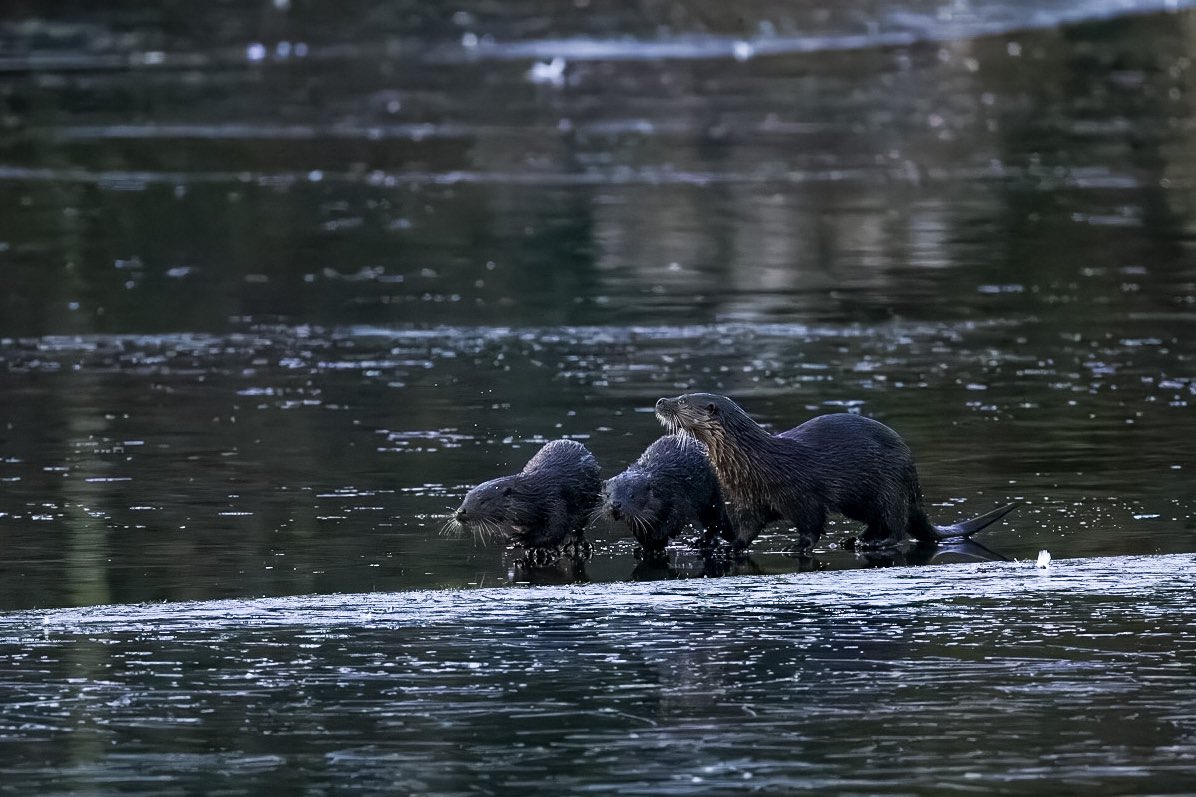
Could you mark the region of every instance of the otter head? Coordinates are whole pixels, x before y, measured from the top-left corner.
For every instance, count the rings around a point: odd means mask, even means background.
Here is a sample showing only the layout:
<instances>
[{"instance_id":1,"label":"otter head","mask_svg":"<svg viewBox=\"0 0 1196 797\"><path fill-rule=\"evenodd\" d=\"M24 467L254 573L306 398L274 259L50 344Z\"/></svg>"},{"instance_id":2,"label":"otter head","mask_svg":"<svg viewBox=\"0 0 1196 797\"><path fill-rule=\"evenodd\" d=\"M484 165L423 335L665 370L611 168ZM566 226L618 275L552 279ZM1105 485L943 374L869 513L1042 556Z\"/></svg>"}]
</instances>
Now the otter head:
<instances>
[{"instance_id":1,"label":"otter head","mask_svg":"<svg viewBox=\"0 0 1196 797\"><path fill-rule=\"evenodd\" d=\"M606 481L603 486L601 511L613 520L625 522L636 540L646 549L662 549L667 542L667 531L661 523L663 502L653 489L649 478L633 470L629 470Z\"/></svg>"},{"instance_id":2,"label":"otter head","mask_svg":"<svg viewBox=\"0 0 1196 797\"><path fill-rule=\"evenodd\" d=\"M728 420L732 425L745 416L741 408L727 397L708 393L689 393L673 398L660 398L656 404L656 415L664 427L671 432L691 435L710 448L719 448L728 434Z\"/></svg>"},{"instance_id":3,"label":"otter head","mask_svg":"<svg viewBox=\"0 0 1196 797\"><path fill-rule=\"evenodd\" d=\"M467 493L461 505L448 520L445 526L445 531L456 531L471 530L474 534L487 538L502 534L509 535L514 529L511 523L511 511L514 498L514 477L507 476L485 482L475 487Z\"/></svg>"},{"instance_id":4,"label":"otter head","mask_svg":"<svg viewBox=\"0 0 1196 797\"><path fill-rule=\"evenodd\" d=\"M461 506L456 512L455 516L458 521L463 523L493 521L501 521L506 518L512 494L512 487L509 476L486 482L472 489L465 497Z\"/></svg>"}]
</instances>

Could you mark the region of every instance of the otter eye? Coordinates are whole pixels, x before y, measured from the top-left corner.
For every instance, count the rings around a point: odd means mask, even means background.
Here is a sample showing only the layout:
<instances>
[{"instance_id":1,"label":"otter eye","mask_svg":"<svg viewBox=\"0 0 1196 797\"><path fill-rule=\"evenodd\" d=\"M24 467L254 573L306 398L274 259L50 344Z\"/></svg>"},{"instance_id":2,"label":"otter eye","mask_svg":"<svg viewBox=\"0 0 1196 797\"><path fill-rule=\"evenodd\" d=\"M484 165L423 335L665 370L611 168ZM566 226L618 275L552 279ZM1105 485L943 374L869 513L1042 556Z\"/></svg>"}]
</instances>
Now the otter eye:
<instances>
[{"instance_id":1,"label":"otter eye","mask_svg":"<svg viewBox=\"0 0 1196 797\"><path fill-rule=\"evenodd\" d=\"M505 497L510 496L511 492L512 492L512 488L508 486L503 489L502 494Z\"/></svg>"}]
</instances>

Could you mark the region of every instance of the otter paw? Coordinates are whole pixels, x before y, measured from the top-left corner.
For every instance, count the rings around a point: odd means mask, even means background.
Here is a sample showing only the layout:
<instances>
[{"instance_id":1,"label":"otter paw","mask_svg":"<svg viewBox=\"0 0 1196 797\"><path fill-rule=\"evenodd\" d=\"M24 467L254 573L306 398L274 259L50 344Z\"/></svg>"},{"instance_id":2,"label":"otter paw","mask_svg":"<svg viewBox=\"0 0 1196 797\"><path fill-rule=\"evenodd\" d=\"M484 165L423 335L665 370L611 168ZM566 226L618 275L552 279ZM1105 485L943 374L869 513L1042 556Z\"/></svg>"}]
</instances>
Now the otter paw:
<instances>
[{"instance_id":1,"label":"otter paw","mask_svg":"<svg viewBox=\"0 0 1196 797\"><path fill-rule=\"evenodd\" d=\"M634 552L635 560L650 563L662 563L668 561L668 555L665 548L647 548L641 545L637 545Z\"/></svg>"},{"instance_id":2,"label":"otter paw","mask_svg":"<svg viewBox=\"0 0 1196 797\"><path fill-rule=\"evenodd\" d=\"M560 554L585 561L589 560L593 555L594 547L585 537L575 537L560 548Z\"/></svg>"},{"instance_id":3,"label":"otter paw","mask_svg":"<svg viewBox=\"0 0 1196 797\"><path fill-rule=\"evenodd\" d=\"M537 568L545 567L554 563L559 559L561 553L559 549L545 548L531 548L525 550L522 559L516 561L524 566Z\"/></svg>"}]
</instances>

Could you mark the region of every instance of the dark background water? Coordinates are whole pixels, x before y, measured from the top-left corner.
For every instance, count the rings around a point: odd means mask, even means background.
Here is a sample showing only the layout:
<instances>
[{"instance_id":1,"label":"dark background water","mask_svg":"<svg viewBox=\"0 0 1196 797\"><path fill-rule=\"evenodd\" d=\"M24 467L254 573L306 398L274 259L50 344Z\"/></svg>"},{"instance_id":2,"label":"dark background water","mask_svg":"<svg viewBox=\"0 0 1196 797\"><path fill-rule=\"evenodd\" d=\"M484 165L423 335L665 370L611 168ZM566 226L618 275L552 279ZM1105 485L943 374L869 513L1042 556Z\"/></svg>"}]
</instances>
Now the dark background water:
<instances>
[{"instance_id":1,"label":"dark background water","mask_svg":"<svg viewBox=\"0 0 1196 797\"><path fill-rule=\"evenodd\" d=\"M0 604L7 691L0 768L33 791L210 789L216 771L229 792L327 786L356 771L365 792L411 777L437 794L558 786L692 793L698 776L723 794L750 772L761 790L956 790L1016 770L1012 791L1064 766L1055 788L1181 790L1192 753L1190 558L1166 557L1125 574L1170 592L1136 591L1105 604L1125 556L1196 552L1196 267L1195 14L1185 3L1055 2L641 3L273 3L8 3L0 13ZM839 522L811 561L789 556L783 527L763 535L723 587L625 582L703 574L702 562L679 547L666 568L644 568L616 526L594 527L595 557L583 566L523 572L509 551L439 534L443 516L474 483L518 469L545 439L583 439L613 476L659 434L652 403L691 388L727 392L773 429L844 408L886 421L914 447L932 517L949 522L1018 498L1028 504L981 538L1018 572L1045 547L1058 559L1106 557L1079 570L1073 597L1024 596L1021 575L998 576L988 603L897 611L906 578L965 595L977 571L952 566L880 572L836 545L854 526ZM339 631L307 628L311 599L258 603L257 597L372 592L391 598L355 618L348 598ZM113 626L21 609L221 599L177 609L181 632L150 609L121 609ZM657 628L640 607L714 593L718 602ZM444 602L446 616L390 617L399 639L370 625L368 611ZM472 614L478 602L526 618L536 602L561 604L553 627ZM587 588L440 593L435 588L498 587L524 581L602 581ZM568 779L567 758L613 749L592 781ZM991 667L990 616L1023 634ZM900 768L935 726L940 767ZM959 668L980 695L956 716L962 691L933 692ZM639 684L650 723L612 697L624 681ZM900 698L852 703L920 673L929 679ZM650 754L629 755L632 727L654 723ZM985 735L1005 718L1014 728L987 762ZM814 636L788 634L807 609L822 619ZM311 727L274 726L273 713L311 713ZM260 639L234 626L241 615L278 629ZM765 639L752 649L722 646L723 632ZM816 680L792 712L791 677ZM432 703L404 703L427 672ZM395 684L380 680L362 659L393 664ZM539 674L524 681L494 663L509 660ZM745 752L779 743L761 770ZM245 716L278 739L237 730ZM341 632L335 652L303 653ZM542 701L511 698L532 683ZM883 608L861 596L895 594Z\"/></svg>"}]
</instances>

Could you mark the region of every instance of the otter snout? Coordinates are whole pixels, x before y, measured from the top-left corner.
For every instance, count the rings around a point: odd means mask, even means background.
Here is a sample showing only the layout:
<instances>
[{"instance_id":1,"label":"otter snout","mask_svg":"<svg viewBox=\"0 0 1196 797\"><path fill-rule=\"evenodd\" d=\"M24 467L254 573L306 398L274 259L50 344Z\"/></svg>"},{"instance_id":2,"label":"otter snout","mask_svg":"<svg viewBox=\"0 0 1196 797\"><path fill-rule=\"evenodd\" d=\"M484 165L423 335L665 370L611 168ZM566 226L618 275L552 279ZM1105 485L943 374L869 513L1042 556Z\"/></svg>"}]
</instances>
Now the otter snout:
<instances>
[{"instance_id":1,"label":"otter snout","mask_svg":"<svg viewBox=\"0 0 1196 797\"><path fill-rule=\"evenodd\" d=\"M459 522L466 522L470 520L470 516L468 512L463 508L456 510L454 517Z\"/></svg>"},{"instance_id":2,"label":"otter snout","mask_svg":"<svg viewBox=\"0 0 1196 797\"><path fill-rule=\"evenodd\" d=\"M670 432L675 433L681 431L680 418L681 418L680 405L680 397L676 398L669 398L663 397L658 399L655 405L655 414L659 422Z\"/></svg>"},{"instance_id":3,"label":"otter snout","mask_svg":"<svg viewBox=\"0 0 1196 797\"><path fill-rule=\"evenodd\" d=\"M622 519L623 513L623 505L621 501L617 500L611 500L606 503L606 509L609 516L612 520L618 520Z\"/></svg>"}]
</instances>

